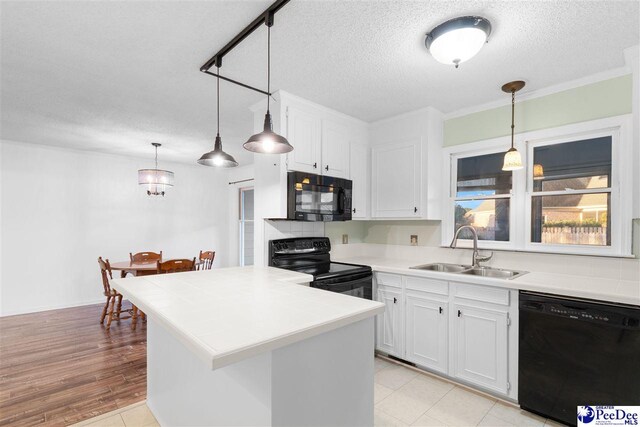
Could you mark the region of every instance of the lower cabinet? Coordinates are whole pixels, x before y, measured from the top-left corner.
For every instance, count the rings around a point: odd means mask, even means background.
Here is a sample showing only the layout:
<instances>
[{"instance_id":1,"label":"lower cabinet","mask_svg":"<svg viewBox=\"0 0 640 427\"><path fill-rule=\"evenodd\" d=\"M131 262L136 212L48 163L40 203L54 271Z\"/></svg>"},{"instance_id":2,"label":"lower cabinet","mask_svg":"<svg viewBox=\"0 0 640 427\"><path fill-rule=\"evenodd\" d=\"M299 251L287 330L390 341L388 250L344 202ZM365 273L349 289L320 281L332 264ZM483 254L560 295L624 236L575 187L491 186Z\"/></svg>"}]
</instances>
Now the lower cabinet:
<instances>
[{"instance_id":1,"label":"lower cabinet","mask_svg":"<svg viewBox=\"0 0 640 427\"><path fill-rule=\"evenodd\" d=\"M448 303L435 299L428 294L415 291L406 294L406 314L405 337L406 348L405 359L420 365L445 374L447 373L448 337Z\"/></svg>"},{"instance_id":2,"label":"lower cabinet","mask_svg":"<svg viewBox=\"0 0 640 427\"><path fill-rule=\"evenodd\" d=\"M453 358L453 369L452 376L507 395L509 390L508 375L508 312L486 309L460 303L454 303L454 309L453 336L451 349Z\"/></svg>"},{"instance_id":3,"label":"lower cabinet","mask_svg":"<svg viewBox=\"0 0 640 427\"><path fill-rule=\"evenodd\" d=\"M517 382L517 329L511 327L511 317L517 314L517 292L494 287L421 278L379 272L376 276L377 300L385 304L385 312L377 317L376 349L382 352L416 364L416 365L478 387L517 400L517 390L510 384Z\"/></svg>"},{"instance_id":4,"label":"lower cabinet","mask_svg":"<svg viewBox=\"0 0 640 427\"><path fill-rule=\"evenodd\" d=\"M402 290L383 286L377 286L377 300L381 302L385 305L385 312L377 316L376 325L376 341L378 349L392 355L399 357L402 355L402 332L401 334L403 313L402 294Z\"/></svg>"}]
</instances>

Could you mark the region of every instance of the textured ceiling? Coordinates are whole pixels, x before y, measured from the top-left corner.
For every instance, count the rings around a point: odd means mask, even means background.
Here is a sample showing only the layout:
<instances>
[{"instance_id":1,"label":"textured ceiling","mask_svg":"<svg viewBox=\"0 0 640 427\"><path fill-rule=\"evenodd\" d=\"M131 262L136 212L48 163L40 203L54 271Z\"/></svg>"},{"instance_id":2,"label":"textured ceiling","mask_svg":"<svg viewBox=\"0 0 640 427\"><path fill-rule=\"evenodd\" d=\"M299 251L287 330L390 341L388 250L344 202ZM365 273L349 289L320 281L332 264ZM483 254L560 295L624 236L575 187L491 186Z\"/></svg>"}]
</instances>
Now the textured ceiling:
<instances>
[{"instance_id":1,"label":"textured ceiling","mask_svg":"<svg viewBox=\"0 0 640 427\"><path fill-rule=\"evenodd\" d=\"M499 86L509 80L524 79L530 91L624 65L622 49L639 43L639 2L631 1L292 1L277 14L272 33L272 89L281 89L367 121L371 121L430 105L447 112L504 98ZM164 143L160 157L190 163L212 147L215 133L215 79L198 72L199 66L272 2L268 1L132 2L90 1L0 2L1 139L56 145L120 154L152 156L151 141ZM457 69L436 63L423 46L424 34L443 20L466 14L484 15L493 23L492 39L477 56ZM261 95L222 82L221 131L225 148L244 165L252 159L240 146L252 132L252 119L247 107L261 99ZM260 29L224 59L222 73L261 87L266 86L266 30Z\"/></svg>"}]
</instances>

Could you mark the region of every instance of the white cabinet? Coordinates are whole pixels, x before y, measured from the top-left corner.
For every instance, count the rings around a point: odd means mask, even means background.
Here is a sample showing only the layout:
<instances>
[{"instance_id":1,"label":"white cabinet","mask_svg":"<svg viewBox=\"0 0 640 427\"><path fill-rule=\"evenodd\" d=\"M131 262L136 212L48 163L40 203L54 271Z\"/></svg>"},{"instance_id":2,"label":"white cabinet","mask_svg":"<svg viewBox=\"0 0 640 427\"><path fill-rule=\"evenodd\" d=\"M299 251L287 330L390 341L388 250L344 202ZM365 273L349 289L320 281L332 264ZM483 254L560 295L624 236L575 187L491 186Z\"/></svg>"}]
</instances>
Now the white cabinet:
<instances>
[{"instance_id":1,"label":"white cabinet","mask_svg":"<svg viewBox=\"0 0 640 427\"><path fill-rule=\"evenodd\" d=\"M351 136L350 129L346 126L327 120L322 120L322 126L321 137L322 145L322 174L325 175L347 179L349 176L349 161Z\"/></svg>"},{"instance_id":2,"label":"white cabinet","mask_svg":"<svg viewBox=\"0 0 640 427\"><path fill-rule=\"evenodd\" d=\"M421 157L421 145L419 139L392 145L383 145L372 148L372 217L382 218L420 217L421 169L420 161Z\"/></svg>"},{"instance_id":3,"label":"white cabinet","mask_svg":"<svg viewBox=\"0 0 640 427\"><path fill-rule=\"evenodd\" d=\"M369 164L369 150L367 146L355 143L350 146L350 177L353 186L352 191L352 218L367 218L368 214L368 183L369 177L367 165Z\"/></svg>"},{"instance_id":4,"label":"white cabinet","mask_svg":"<svg viewBox=\"0 0 640 427\"><path fill-rule=\"evenodd\" d=\"M288 169L305 172L319 174L321 169L321 121L318 116L293 106L287 107L287 139L294 148L292 152L288 153Z\"/></svg>"},{"instance_id":5,"label":"white cabinet","mask_svg":"<svg viewBox=\"0 0 640 427\"><path fill-rule=\"evenodd\" d=\"M385 311L376 317L376 348L388 354L393 355L398 357L402 357L402 319L403 313L402 290L380 285L377 288L377 301L382 302L385 306Z\"/></svg>"},{"instance_id":6,"label":"white cabinet","mask_svg":"<svg viewBox=\"0 0 640 427\"><path fill-rule=\"evenodd\" d=\"M425 292L407 291L406 296L405 355L406 360L413 362L421 366L426 367L445 374L447 373L448 339L448 303Z\"/></svg>"},{"instance_id":7,"label":"white cabinet","mask_svg":"<svg viewBox=\"0 0 640 427\"><path fill-rule=\"evenodd\" d=\"M452 351L454 363L453 376L466 381L507 395L509 389L508 378L508 312L481 308L476 305L456 303L453 306L453 334Z\"/></svg>"},{"instance_id":8,"label":"white cabinet","mask_svg":"<svg viewBox=\"0 0 640 427\"><path fill-rule=\"evenodd\" d=\"M382 272L375 272L376 299L385 304L385 312L377 316L376 349L416 364L417 366L506 397L517 400L517 312L518 306L517 291L501 288L422 277Z\"/></svg>"}]
</instances>

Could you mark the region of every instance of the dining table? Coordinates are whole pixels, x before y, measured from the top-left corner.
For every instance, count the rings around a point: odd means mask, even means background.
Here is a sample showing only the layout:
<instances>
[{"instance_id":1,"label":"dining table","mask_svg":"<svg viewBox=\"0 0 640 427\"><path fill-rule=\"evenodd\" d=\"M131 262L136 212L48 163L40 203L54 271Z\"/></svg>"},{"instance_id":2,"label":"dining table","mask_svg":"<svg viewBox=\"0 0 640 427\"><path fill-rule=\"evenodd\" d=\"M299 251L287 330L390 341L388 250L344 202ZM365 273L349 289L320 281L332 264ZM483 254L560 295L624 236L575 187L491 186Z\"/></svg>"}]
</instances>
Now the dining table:
<instances>
[{"instance_id":1,"label":"dining table","mask_svg":"<svg viewBox=\"0 0 640 427\"><path fill-rule=\"evenodd\" d=\"M119 261L110 263L111 270L117 270L121 271L121 277L125 277L127 273L129 273L135 276L139 276L147 274L154 274L157 270L157 260L151 261Z\"/></svg>"}]
</instances>

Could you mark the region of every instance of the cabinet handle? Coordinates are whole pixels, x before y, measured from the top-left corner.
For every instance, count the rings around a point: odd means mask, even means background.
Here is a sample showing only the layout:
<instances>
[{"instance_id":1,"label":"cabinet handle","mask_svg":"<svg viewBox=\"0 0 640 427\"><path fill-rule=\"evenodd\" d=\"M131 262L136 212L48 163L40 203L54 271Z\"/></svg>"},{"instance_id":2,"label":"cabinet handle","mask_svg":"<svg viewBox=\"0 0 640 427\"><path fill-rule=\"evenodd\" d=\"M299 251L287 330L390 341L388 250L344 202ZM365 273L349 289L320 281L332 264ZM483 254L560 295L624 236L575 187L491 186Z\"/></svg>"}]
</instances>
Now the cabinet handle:
<instances>
[{"instance_id":1,"label":"cabinet handle","mask_svg":"<svg viewBox=\"0 0 640 427\"><path fill-rule=\"evenodd\" d=\"M439 307L439 313L442 314L443 312L443 308L441 307Z\"/></svg>"},{"instance_id":2,"label":"cabinet handle","mask_svg":"<svg viewBox=\"0 0 640 427\"><path fill-rule=\"evenodd\" d=\"M325 167L326 172L327 171L329 171L329 167L327 164Z\"/></svg>"},{"instance_id":3,"label":"cabinet handle","mask_svg":"<svg viewBox=\"0 0 640 427\"><path fill-rule=\"evenodd\" d=\"M314 162L313 167L315 169L317 169L317 162Z\"/></svg>"},{"instance_id":4,"label":"cabinet handle","mask_svg":"<svg viewBox=\"0 0 640 427\"><path fill-rule=\"evenodd\" d=\"M460 317L461 317L462 313L461 314L461 310L457 310L457 316Z\"/></svg>"},{"instance_id":5,"label":"cabinet handle","mask_svg":"<svg viewBox=\"0 0 640 427\"><path fill-rule=\"evenodd\" d=\"M418 210L417 207L414 207L414 213L417 213Z\"/></svg>"},{"instance_id":6,"label":"cabinet handle","mask_svg":"<svg viewBox=\"0 0 640 427\"><path fill-rule=\"evenodd\" d=\"M353 212L355 215L356 211L356 208L353 208Z\"/></svg>"},{"instance_id":7,"label":"cabinet handle","mask_svg":"<svg viewBox=\"0 0 640 427\"><path fill-rule=\"evenodd\" d=\"M397 298L395 297L393 298L394 304L397 303Z\"/></svg>"}]
</instances>

